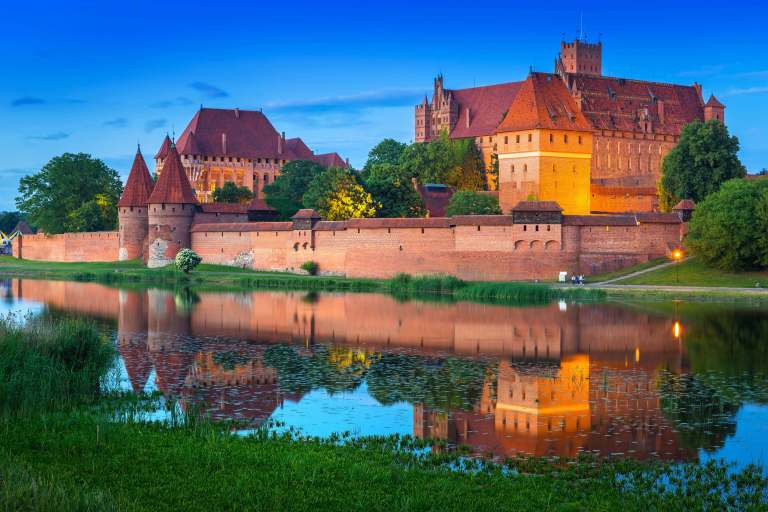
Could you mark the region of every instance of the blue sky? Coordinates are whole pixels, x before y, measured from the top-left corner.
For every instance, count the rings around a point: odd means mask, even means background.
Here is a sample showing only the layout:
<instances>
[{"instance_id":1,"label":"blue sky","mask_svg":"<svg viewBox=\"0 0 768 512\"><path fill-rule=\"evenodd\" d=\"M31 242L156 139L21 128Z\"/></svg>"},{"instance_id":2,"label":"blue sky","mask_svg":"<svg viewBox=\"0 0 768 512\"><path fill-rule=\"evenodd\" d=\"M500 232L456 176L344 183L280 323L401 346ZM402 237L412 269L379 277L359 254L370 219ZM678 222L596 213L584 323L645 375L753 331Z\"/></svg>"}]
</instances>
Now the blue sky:
<instances>
[{"instance_id":1,"label":"blue sky","mask_svg":"<svg viewBox=\"0 0 768 512\"><path fill-rule=\"evenodd\" d=\"M277 129L289 137L300 136L317 152L337 151L360 167L372 145L387 136L407 142L413 138L412 105L431 89L433 76L442 71L447 87L457 88L523 79L530 68L550 72L562 35L576 35L581 15L587 38L602 37L604 74L688 84L698 81L725 103L728 127L741 139L741 158L751 172L768 166L768 61L763 30L768 8L757 2L640 2L502 2L379 2L375 5L340 2L197 2L136 2L6 2L0 21L0 120L0 177L0 209L13 208L19 176L35 171L57 153L83 151L103 159L125 176L138 141L151 157L167 131L181 132L200 104L213 107L263 108Z\"/></svg>"}]
</instances>

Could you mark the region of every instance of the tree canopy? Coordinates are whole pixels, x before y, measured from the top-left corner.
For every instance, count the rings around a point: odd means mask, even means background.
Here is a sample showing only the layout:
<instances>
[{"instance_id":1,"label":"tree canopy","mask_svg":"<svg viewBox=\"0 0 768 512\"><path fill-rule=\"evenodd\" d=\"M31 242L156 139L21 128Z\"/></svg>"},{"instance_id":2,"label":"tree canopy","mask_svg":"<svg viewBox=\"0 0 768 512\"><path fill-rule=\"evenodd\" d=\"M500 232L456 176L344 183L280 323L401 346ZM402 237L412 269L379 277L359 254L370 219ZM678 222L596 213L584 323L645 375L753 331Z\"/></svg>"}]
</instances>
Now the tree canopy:
<instances>
[{"instance_id":1,"label":"tree canopy","mask_svg":"<svg viewBox=\"0 0 768 512\"><path fill-rule=\"evenodd\" d=\"M23 177L20 181L16 204L20 211L28 216L30 222L46 233L53 234L74 231L114 230L117 226L117 202L122 192L122 186L118 173L99 160L84 153L66 153L52 159L37 173Z\"/></svg>"},{"instance_id":2,"label":"tree canopy","mask_svg":"<svg viewBox=\"0 0 768 512\"><path fill-rule=\"evenodd\" d=\"M0 231L1 231L7 234L11 234L11 232L16 225L17 225L19 221L25 218L17 211L4 211L0 213Z\"/></svg>"},{"instance_id":3,"label":"tree canopy","mask_svg":"<svg viewBox=\"0 0 768 512\"><path fill-rule=\"evenodd\" d=\"M498 199L492 195L468 191L457 191L451 198L446 209L446 216L469 215L497 215L502 213L500 208Z\"/></svg>"},{"instance_id":4,"label":"tree canopy","mask_svg":"<svg viewBox=\"0 0 768 512\"><path fill-rule=\"evenodd\" d=\"M387 138L375 146L369 151L367 161L363 169L364 174L370 173L372 167L383 164L397 165L400 161L402 155L408 146L404 143L398 142L393 139Z\"/></svg>"},{"instance_id":5,"label":"tree canopy","mask_svg":"<svg viewBox=\"0 0 768 512\"><path fill-rule=\"evenodd\" d=\"M387 163L372 165L364 184L365 188L371 195L374 201L378 206L377 217L422 217L426 215L426 209L420 195L415 189L410 179L402 171L397 165Z\"/></svg>"},{"instance_id":6,"label":"tree canopy","mask_svg":"<svg viewBox=\"0 0 768 512\"><path fill-rule=\"evenodd\" d=\"M253 194L249 188L244 186L239 186L233 182L226 182L222 187L215 190L213 194L213 199L215 202L232 203L243 203L249 201L253 198Z\"/></svg>"},{"instance_id":7,"label":"tree canopy","mask_svg":"<svg viewBox=\"0 0 768 512\"><path fill-rule=\"evenodd\" d=\"M281 174L271 183L263 188L267 203L278 211L281 219L288 219L303 207L305 194L310 184L315 177L323 173L325 169L317 163L310 161L290 161L281 168Z\"/></svg>"},{"instance_id":8,"label":"tree canopy","mask_svg":"<svg viewBox=\"0 0 768 512\"><path fill-rule=\"evenodd\" d=\"M708 195L718 190L721 184L733 178L746 176L746 169L738 159L739 142L736 136L730 136L727 127L719 121L713 120L703 123L697 120L685 126L681 134L679 143L665 157L662 166L662 176L659 186L659 196L662 209L668 212L680 199L691 199L699 203Z\"/></svg>"},{"instance_id":9,"label":"tree canopy","mask_svg":"<svg viewBox=\"0 0 768 512\"><path fill-rule=\"evenodd\" d=\"M686 241L695 254L707 264L718 269L734 271L768 267L768 180L755 180L733 179L723 184L720 190L708 196L697 207L692 216Z\"/></svg>"},{"instance_id":10,"label":"tree canopy","mask_svg":"<svg viewBox=\"0 0 768 512\"><path fill-rule=\"evenodd\" d=\"M328 220L345 220L351 218L375 217L376 213L376 207L370 194L361 186L353 172L347 169L331 167L316 175L310 183L303 198L304 207L314 209L324 218Z\"/></svg>"}]
</instances>

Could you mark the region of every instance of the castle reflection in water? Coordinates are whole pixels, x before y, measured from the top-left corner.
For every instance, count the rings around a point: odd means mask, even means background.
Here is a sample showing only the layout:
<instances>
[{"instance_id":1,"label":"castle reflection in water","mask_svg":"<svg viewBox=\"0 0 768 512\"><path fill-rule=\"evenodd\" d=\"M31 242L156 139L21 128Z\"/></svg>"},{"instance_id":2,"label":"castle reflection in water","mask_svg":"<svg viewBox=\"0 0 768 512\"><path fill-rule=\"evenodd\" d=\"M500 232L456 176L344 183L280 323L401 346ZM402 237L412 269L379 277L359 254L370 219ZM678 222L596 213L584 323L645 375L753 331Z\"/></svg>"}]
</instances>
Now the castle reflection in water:
<instances>
[{"instance_id":1,"label":"castle reflection in water","mask_svg":"<svg viewBox=\"0 0 768 512\"><path fill-rule=\"evenodd\" d=\"M153 372L156 387L165 395L177 397L187 410L193 405L217 419L234 419L254 426L263 423L284 401L300 401L308 388L287 389L281 385L282 373L265 361L265 353L278 344L290 344L299 358L309 358L320 349L335 367L357 364L364 370L384 355L396 354L419 358L428 366L450 358L484 363L486 370L479 386L477 401L448 409L432 403L413 402L413 434L470 446L475 453L509 457L517 454L571 456L587 451L604 456L620 454L636 458L695 459L697 450L683 447L676 429L664 416L657 390L660 369L674 373L686 372L685 353L674 318L611 305L554 304L542 307L507 307L465 303L400 302L388 296L372 294L313 294L272 292L176 294L162 290L127 291L86 283L15 280L10 283L13 296L47 303L50 307L117 321L117 343L134 391L143 391Z\"/></svg>"}]
</instances>

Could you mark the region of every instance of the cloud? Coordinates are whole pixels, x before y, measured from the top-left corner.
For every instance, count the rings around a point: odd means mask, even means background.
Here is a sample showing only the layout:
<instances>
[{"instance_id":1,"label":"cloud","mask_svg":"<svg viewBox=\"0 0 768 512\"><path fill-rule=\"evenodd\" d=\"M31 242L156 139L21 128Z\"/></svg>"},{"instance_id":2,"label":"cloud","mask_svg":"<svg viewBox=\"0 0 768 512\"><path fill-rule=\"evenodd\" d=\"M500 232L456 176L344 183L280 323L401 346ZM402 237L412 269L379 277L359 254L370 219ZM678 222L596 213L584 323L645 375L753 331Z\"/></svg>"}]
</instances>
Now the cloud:
<instances>
[{"instance_id":1,"label":"cloud","mask_svg":"<svg viewBox=\"0 0 768 512\"><path fill-rule=\"evenodd\" d=\"M733 88L725 92L725 96L747 95L752 94L757 94L768 93L768 86L753 86L755 87L737 88Z\"/></svg>"},{"instance_id":2,"label":"cloud","mask_svg":"<svg viewBox=\"0 0 768 512\"><path fill-rule=\"evenodd\" d=\"M691 77L708 76L720 73L725 69L725 65L704 65L696 69L688 70L679 72L677 76L684 77Z\"/></svg>"},{"instance_id":3,"label":"cloud","mask_svg":"<svg viewBox=\"0 0 768 512\"><path fill-rule=\"evenodd\" d=\"M61 131L55 132L43 135L29 136L26 138L30 140L48 141L52 141L61 140L69 137L69 134Z\"/></svg>"},{"instance_id":4,"label":"cloud","mask_svg":"<svg viewBox=\"0 0 768 512\"><path fill-rule=\"evenodd\" d=\"M46 101L40 98L27 96L25 97L17 98L11 102L11 106L16 107L34 105L41 105L46 103Z\"/></svg>"},{"instance_id":5,"label":"cloud","mask_svg":"<svg viewBox=\"0 0 768 512\"><path fill-rule=\"evenodd\" d=\"M150 120L145 123L145 132L149 133L155 130L166 126L168 120L164 119L154 119Z\"/></svg>"},{"instance_id":6,"label":"cloud","mask_svg":"<svg viewBox=\"0 0 768 512\"><path fill-rule=\"evenodd\" d=\"M128 124L128 120L123 117L118 117L104 122L102 125L117 128L125 128Z\"/></svg>"},{"instance_id":7,"label":"cloud","mask_svg":"<svg viewBox=\"0 0 768 512\"><path fill-rule=\"evenodd\" d=\"M188 86L199 92L203 96L210 99L217 98L223 98L231 96L229 93L213 85L203 82L191 82Z\"/></svg>"},{"instance_id":8,"label":"cloud","mask_svg":"<svg viewBox=\"0 0 768 512\"><path fill-rule=\"evenodd\" d=\"M150 105L151 108L162 109L168 108L176 106L187 106L193 103L191 99L181 96L173 100L164 100L155 102Z\"/></svg>"},{"instance_id":9,"label":"cloud","mask_svg":"<svg viewBox=\"0 0 768 512\"><path fill-rule=\"evenodd\" d=\"M312 100L287 102L275 102L266 104L264 108L277 113L322 113L339 112L356 113L369 108L388 108L410 106L415 105L423 89L398 88L400 89L387 89L365 92L353 95L320 98Z\"/></svg>"}]
</instances>

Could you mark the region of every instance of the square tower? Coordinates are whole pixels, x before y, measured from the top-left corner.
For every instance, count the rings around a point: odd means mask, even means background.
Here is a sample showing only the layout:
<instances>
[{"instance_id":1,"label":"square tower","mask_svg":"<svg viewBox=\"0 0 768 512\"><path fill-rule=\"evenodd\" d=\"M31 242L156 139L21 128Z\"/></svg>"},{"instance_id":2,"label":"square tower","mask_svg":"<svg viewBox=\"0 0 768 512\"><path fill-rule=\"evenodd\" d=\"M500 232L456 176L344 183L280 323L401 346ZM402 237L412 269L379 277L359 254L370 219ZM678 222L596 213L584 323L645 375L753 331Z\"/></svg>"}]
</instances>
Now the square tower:
<instances>
[{"instance_id":1,"label":"square tower","mask_svg":"<svg viewBox=\"0 0 768 512\"><path fill-rule=\"evenodd\" d=\"M593 43L588 43L579 39L577 39L572 42L561 41L561 48L559 58L563 70L568 73L574 73L601 76L602 48L601 42Z\"/></svg>"}]
</instances>

